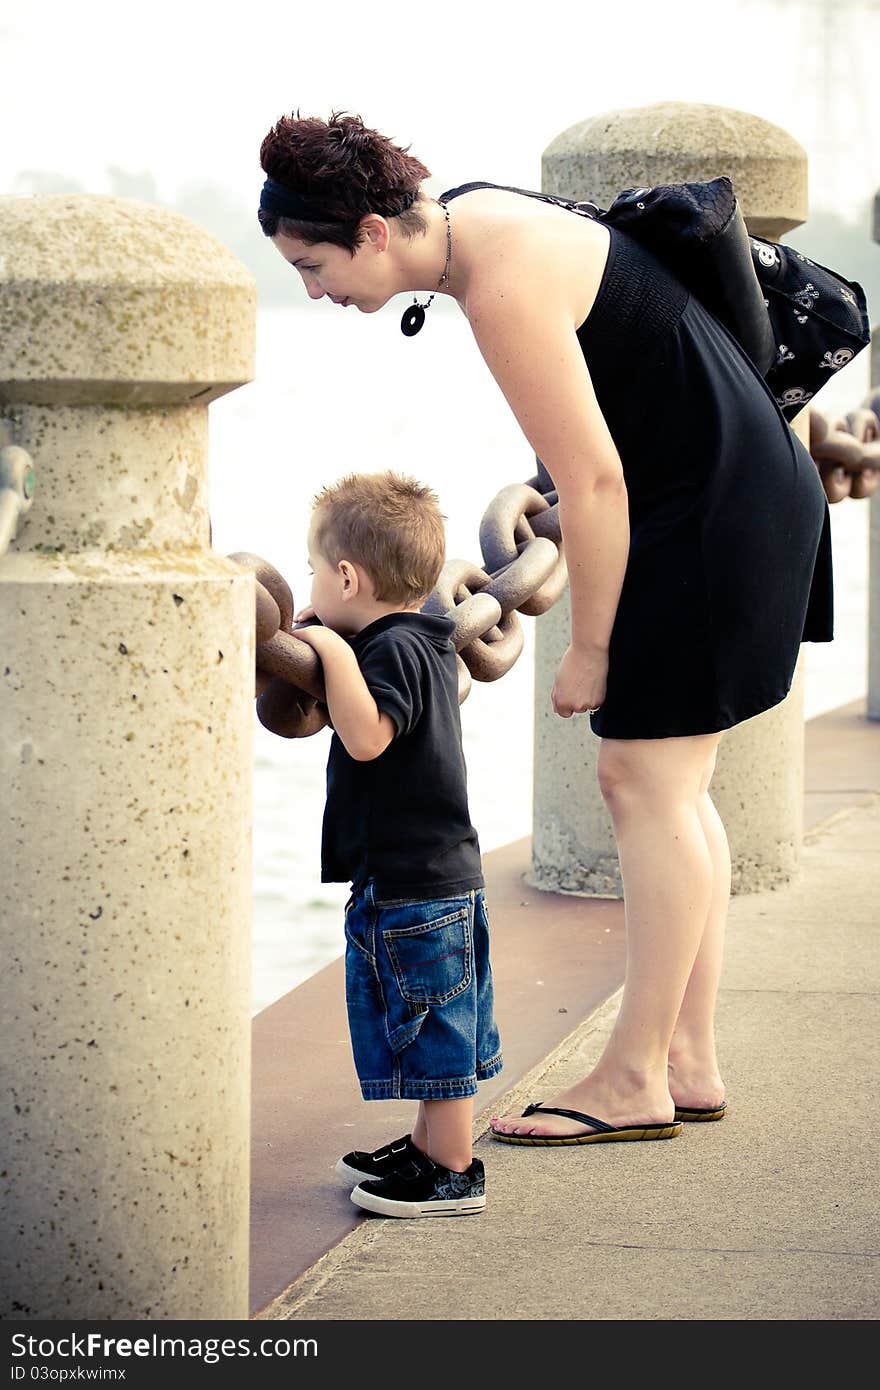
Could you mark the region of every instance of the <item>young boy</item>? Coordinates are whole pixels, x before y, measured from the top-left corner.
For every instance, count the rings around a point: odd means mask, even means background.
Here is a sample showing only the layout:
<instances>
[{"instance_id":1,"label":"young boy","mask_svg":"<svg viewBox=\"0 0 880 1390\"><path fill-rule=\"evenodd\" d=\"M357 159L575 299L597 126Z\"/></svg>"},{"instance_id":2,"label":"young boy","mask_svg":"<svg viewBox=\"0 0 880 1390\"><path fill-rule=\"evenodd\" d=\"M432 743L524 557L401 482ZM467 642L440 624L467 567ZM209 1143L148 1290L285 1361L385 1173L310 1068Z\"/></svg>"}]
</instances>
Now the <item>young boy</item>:
<instances>
[{"instance_id":1,"label":"young boy","mask_svg":"<svg viewBox=\"0 0 880 1390\"><path fill-rule=\"evenodd\" d=\"M500 1041L493 1017L493 995L479 843L469 815L459 712L457 666L450 618L420 613L446 558L443 521L435 494L411 478L385 473L351 475L316 496L309 534L311 605L296 618L317 617L322 624L298 629L295 635L313 647L322 663L333 734L329 754L322 845L322 881L352 881L345 913L347 1006L354 1059L364 1099L411 1098L420 1102L413 1132L371 1153L353 1150L338 1161L337 1173L355 1183L351 1201L372 1212L402 1217L472 1213L485 1208L483 1164L472 1153L473 1098L478 1083L501 1070Z\"/></svg>"}]
</instances>

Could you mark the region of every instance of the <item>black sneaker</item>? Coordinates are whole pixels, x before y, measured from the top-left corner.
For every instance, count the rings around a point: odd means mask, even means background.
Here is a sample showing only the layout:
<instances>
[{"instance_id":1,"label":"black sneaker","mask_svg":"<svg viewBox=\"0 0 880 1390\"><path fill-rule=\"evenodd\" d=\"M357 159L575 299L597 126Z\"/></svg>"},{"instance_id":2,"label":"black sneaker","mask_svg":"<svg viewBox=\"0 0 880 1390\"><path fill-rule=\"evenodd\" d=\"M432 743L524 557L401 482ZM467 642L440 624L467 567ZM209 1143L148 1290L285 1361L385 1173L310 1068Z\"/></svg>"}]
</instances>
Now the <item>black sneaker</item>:
<instances>
[{"instance_id":1,"label":"black sneaker","mask_svg":"<svg viewBox=\"0 0 880 1390\"><path fill-rule=\"evenodd\" d=\"M351 1182L358 1183L364 1179L376 1179L386 1177L402 1164L416 1157L423 1157L422 1152L411 1142L411 1135L408 1134L372 1152L358 1151L351 1151L339 1159L335 1167L336 1173Z\"/></svg>"},{"instance_id":2,"label":"black sneaker","mask_svg":"<svg viewBox=\"0 0 880 1390\"><path fill-rule=\"evenodd\" d=\"M435 1164L424 1154L418 1154L385 1178L361 1182L351 1193L351 1201L364 1209L384 1216L411 1217L454 1215L477 1213L485 1208L485 1180L483 1163L475 1157L465 1172L460 1173Z\"/></svg>"}]
</instances>

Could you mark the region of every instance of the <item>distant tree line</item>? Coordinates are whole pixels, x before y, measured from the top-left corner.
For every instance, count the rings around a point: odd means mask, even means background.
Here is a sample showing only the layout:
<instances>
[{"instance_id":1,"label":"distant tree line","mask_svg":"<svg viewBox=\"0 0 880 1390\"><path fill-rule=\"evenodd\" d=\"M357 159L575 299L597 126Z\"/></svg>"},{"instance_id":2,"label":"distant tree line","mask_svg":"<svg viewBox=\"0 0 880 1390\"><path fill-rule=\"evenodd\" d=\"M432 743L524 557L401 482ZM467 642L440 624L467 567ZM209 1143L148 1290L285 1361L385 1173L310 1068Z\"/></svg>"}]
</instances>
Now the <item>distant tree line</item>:
<instances>
[{"instance_id":1,"label":"distant tree line","mask_svg":"<svg viewBox=\"0 0 880 1390\"><path fill-rule=\"evenodd\" d=\"M160 196L154 175L148 171L133 172L111 165L106 171L109 194L161 204L190 218L227 246L255 277L261 307L283 306L296 307L300 300L291 285L291 274L263 236L256 222L255 206L246 205L220 185L207 181L184 186L172 202ZM873 325L880 319L880 246L871 238L874 224L873 199L867 197L860 212L847 219L832 211L817 210L806 225L787 235L785 241L819 263L830 267L864 287ZM80 181L46 170L24 170L17 175L12 192L21 193L91 192Z\"/></svg>"}]
</instances>

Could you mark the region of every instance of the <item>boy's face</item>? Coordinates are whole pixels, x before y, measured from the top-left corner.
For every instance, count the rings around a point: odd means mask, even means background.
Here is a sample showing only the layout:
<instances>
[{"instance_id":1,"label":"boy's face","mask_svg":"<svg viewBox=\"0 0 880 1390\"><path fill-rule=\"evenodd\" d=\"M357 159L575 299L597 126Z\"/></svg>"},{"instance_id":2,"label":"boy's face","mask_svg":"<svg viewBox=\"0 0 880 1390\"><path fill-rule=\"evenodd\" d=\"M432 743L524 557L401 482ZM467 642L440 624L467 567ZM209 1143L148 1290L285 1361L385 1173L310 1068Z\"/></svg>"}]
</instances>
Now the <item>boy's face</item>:
<instances>
[{"instance_id":1,"label":"boy's face","mask_svg":"<svg viewBox=\"0 0 880 1390\"><path fill-rule=\"evenodd\" d=\"M363 567L350 560L344 558L334 563L324 555L317 540L314 516L308 532L308 559L312 574L310 605L323 624L345 638L353 636L374 620L389 612L417 611L422 607L423 599L408 604L376 599L374 581Z\"/></svg>"},{"instance_id":2,"label":"boy's face","mask_svg":"<svg viewBox=\"0 0 880 1390\"><path fill-rule=\"evenodd\" d=\"M323 555L315 539L315 524L313 520L308 537L308 560L313 574L311 587L310 602L316 614L324 625L342 635L351 635L359 629L359 621L355 611L358 606L353 600L352 587L355 582L351 562L341 561L335 565Z\"/></svg>"}]
</instances>

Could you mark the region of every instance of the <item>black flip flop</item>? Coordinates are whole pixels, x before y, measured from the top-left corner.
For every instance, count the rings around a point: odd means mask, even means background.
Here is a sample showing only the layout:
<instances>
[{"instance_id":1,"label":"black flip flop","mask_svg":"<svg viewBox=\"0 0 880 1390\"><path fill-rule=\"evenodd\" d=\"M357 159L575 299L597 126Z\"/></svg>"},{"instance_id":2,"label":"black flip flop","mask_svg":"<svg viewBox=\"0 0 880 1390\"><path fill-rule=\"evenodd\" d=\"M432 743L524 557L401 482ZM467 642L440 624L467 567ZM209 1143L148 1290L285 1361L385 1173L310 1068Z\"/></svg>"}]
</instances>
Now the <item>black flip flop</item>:
<instances>
[{"instance_id":1,"label":"black flip flop","mask_svg":"<svg viewBox=\"0 0 880 1390\"><path fill-rule=\"evenodd\" d=\"M720 1106L701 1109L692 1107L675 1107L675 1120L686 1122L703 1122L721 1120L726 1112L726 1100L719 1105Z\"/></svg>"},{"instance_id":2,"label":"black flip flop","mask_svg":"<svg viewBox=\"0 0 880 1390\"><path fill-rule=\"evenodd\" d=\"M615 1127L601 1120L578 1111L558 1107L544 1106L539 1102L527 1106L522 1113L523 1118L535 1113L559 1115L591 1127L596 1132L574 1136L545 1136L509 1134L489 1129L492 1137L501 1142L521 1145L545 1147L582 1145L599 1142L669 1139L681 1133L683 1125L677 1115L673 1123L661 1124L649 1124Z\"/></svg>"}]
</instances>

